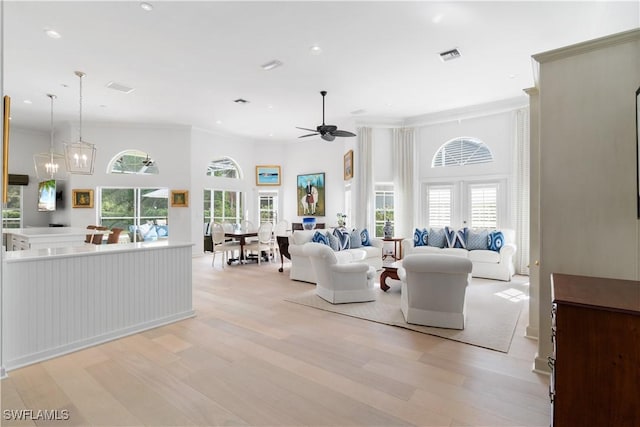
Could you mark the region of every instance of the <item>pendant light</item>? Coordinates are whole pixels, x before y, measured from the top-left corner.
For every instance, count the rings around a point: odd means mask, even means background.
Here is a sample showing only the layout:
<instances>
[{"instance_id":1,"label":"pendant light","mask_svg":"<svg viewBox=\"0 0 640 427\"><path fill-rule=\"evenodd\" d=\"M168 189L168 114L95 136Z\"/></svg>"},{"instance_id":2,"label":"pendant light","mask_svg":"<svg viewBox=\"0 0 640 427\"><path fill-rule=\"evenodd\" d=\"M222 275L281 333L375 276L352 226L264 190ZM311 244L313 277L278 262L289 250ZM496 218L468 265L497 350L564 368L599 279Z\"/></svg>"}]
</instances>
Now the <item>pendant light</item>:
<instances>
[{"instance_id":1,"label":"pendant light","mask_svg":"<svg viewBox=\"0 0 640 427\"><path fill-rule=\"evenodd\" d=\"M89 175L93 174L96 149L94 144L86 142L82 140L82 79L86 74L80 71L75 71L75 75L79 77L80 81L80 99L79 130L79 138L77 142L64 144L65 148L65 158L68 171L72 174L78 174Z\"/></svg>"},{"instance_id":2,"label":"pendant light","mask_svg":"<svg viewBox=\"0 0 640 427\"><path fill-rule=\"evenodd\" d=\"M40 180L62 180L66 178L67 170L64 155L54 152L54 136L53 113L53 106L56 95L52 94L46 94L50 99L51 108L50 127L50 148L49 152L41 153L34 155L34 160L36 175Z\"/></svg>"}]
</instances>

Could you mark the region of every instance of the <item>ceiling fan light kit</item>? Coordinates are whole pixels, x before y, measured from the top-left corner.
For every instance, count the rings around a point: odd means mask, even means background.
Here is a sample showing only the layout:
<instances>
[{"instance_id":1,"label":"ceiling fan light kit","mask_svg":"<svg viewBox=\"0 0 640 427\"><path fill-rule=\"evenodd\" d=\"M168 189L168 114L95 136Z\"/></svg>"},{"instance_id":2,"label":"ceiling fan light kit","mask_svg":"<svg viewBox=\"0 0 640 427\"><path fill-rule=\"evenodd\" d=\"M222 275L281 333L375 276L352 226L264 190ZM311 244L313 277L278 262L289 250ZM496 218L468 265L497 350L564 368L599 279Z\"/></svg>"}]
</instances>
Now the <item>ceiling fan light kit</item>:
<instances>
[{"instance_id":1,"label":"ceiling fan light kit","mask_svg":"<svg viewBox=\"0 0 640 427\"><path fill-rule=\"evenodd\" d=\"M321 136L321 138L327 141L333 141L337 137L353 137L357 135L353 133L348 131L343 130L339 130L336 125L325 125L325 99L327 92L322 90L320 93L322 95L323 103L322 111L323 111L322 121L322 125L317 126L315 130L307 128L299 127L295 128L308 131L313 132L313 133L303 135L298 138L302 138L319 135Z\"/></svg>"}]
</instances>

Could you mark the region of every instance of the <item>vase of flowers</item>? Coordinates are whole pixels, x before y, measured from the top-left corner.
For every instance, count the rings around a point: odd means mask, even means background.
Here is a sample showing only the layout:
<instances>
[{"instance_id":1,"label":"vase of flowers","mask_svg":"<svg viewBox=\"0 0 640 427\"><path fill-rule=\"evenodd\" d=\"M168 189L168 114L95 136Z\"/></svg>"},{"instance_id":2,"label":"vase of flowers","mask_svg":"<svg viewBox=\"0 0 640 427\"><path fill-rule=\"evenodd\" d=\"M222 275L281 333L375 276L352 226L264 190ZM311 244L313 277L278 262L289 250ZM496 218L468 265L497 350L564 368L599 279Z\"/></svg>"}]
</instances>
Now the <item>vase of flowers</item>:
<instances>
[{"instance_id":1,"label":"vase of flowers","mask_svg":"<svg viewBox=\"0 0 640 427\"><path fill-rule=\"evenodd\" d=\"M337 217L338 227L343 228L346 226L346 219L347 215L343 213L337 213Z\"/></svg>"}]
</instances>

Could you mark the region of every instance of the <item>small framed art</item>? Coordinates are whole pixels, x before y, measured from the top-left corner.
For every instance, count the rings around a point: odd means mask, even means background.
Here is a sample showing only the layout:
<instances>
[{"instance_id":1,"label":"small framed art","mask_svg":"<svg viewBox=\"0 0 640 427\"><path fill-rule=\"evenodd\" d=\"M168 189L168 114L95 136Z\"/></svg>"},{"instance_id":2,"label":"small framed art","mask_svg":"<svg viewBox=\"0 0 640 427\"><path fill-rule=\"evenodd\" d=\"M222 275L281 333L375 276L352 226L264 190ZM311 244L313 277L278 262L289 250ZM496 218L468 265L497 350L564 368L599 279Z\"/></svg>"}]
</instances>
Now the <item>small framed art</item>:
<instances>
[{"instance_id":1,"label":"small framed art","mask_svg":"<svg viewBox=\"0 0 640 427\"><path fill-rule=\"evenodd\" d=\"M94 194L92 189L73 189L72 192L72 208L94 208Z\"/></svg>"},{"instance_id":2,"label":"small framed art","mask_svg":"<svg viewBox=\"0 0 640 427\"><path fill-rule=\"evenodd\" d=\"M171 206L174 207L188 207L188 190L172 190L171 193Z\"/></svg>"},{"instance_id":3,"label":"small framed art","mask_svg":"<svg viewBox=\"0 0 640 427\"><path fill-rule=\"evenodd\" d=\"M276 165L256 165L256 186L281 186L281 167Z\"/></svg>"},{"instance_id":4,"label":"small framed art","mask_svg":"<svg viewBox=\"0 0 640 427\"><path fill-rule=\"evenodd\" d=\"M344 156L344 180L348 180L353 178L353 150L349 150Z\"/></svg>"}]
</instances>

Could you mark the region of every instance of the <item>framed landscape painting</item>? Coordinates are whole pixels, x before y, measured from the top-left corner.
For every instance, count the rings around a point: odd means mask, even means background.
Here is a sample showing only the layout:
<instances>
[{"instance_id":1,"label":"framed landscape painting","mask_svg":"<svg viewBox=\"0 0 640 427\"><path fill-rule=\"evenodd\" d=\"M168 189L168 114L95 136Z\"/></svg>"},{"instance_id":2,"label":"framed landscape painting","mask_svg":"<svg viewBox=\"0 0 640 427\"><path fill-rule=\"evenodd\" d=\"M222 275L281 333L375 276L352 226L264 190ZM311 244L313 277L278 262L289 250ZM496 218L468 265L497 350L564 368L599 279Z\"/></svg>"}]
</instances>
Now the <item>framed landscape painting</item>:
<instances>
[{"instance_id":1,"label":"framed landscape painting","mask_svg":"<svg viewBox=\"0 0 640 427\"><path fill-rule=\"evenodd\" d=\"M171 190L171 207L189 207L188 200L188 190Z\"/></svg>"},{"instance_id":2,"label":"framed landscape painting","mask_svg":"<svg viewBox=\"0 0 640 427\"><path fill-rule=\"evenodd\" d=\"M281 185L281 167L274 165L257 165L256 168L256 186L277 186Z\"/></svg>"},{"instance_id":3,"label":"framed landscape painting","mask_svg":"<svg viewBox=\"0 0 640 427\"><path fill-rule=\"evenodd\" d=\"M348 180L353 178L353 150L349 150L344 156L344 180Z\"/></svg>"},{"instance_id":4,"label":"framed landscape painting","mask_svg":"<svg viewBox=\"0 0 640 427\"><path fill-rule=\"evenodd\" d=\"M73 189L72 192L72 208L93 208L94 204L94 194L92 189ZM55 192L55 186L54 189Z\"/></svg>"},{"instance_id":5,"label":"framed landscape painting","mask_svg":"<svg viewBox=\"0 0 640 427\"><path fill-rule=\"evenodd\" d=\"M315 173L311 174L297 175L297 186L298 208L297 212L299 216L325 216L325 173Z\"/></svg>"}]
</instances>

